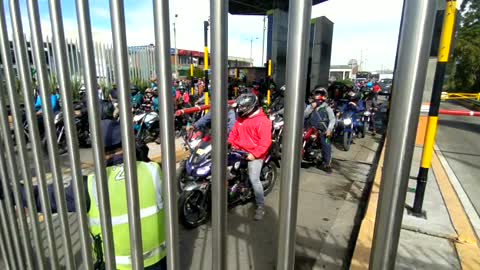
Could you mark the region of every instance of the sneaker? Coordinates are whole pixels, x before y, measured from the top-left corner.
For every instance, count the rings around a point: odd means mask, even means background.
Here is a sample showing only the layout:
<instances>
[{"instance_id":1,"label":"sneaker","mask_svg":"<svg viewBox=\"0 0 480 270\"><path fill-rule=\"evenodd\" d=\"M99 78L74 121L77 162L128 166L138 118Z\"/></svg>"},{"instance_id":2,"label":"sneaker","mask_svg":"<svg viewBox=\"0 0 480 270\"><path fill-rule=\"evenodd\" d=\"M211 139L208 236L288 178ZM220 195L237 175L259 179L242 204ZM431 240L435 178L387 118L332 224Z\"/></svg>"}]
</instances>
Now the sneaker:
<instances>
[{"instance_id":1,"label":"sneaker","mask_svg":"<svg viewBox=\"0 0 480 270\"><path fill-rule=\"evenodd\" d=\"M255 215L254 218L257 222L258 221L262 220L265 214L265 211L263 206L258 206L255 211Z\"/></svg>"}]
</instances>

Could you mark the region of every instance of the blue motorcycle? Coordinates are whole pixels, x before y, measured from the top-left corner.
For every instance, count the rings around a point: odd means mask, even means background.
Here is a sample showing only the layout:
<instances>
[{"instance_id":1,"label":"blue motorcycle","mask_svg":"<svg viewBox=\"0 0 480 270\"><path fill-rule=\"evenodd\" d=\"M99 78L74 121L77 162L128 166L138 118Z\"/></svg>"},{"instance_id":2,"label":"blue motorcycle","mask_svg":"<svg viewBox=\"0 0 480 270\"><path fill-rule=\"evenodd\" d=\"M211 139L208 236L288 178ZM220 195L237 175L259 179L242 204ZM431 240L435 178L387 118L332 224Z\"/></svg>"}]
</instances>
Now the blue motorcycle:
<instances>
[{"instance_id":1,"label":"blue motorcycle","mask_svg":"<svg viewBox=\"0 0 480 270\"><path fill-rule=\"evenodd\" d=\"M181 164L180 173L178 180L181 193L179 199L179 214L182 224L187 228L195 228L207 222L209 218L211 210L211 185L212 163L211 156L212 146L207 136L197 147L190 157L186 161ZM248 173L248 163L245 158L247 153L236 150L229 150L227 158L227 179L228 206L231 207L248 202L254 198L254 193L249 180ZM269 156L265 161L262 169L260 179L263 186L265 195L269 194L273 189L277 178L277 168Z\"/></svg>"},{"instance_id":2,"label":"blue motorcycle","mask_svg":"<svg viewBox=\"0 0 480 270\"><path fill-rule=\"evenodd\" d=\"M336 137L342 138L342 144L345 151L349 151L352 143L355 136L361 137L361 138L365 137L367 127L363 117L363 112L358 112L357 105L351 102L343 106L342 110L340 110L338 120L337 118Z\"/></svg>"}]
</instances>

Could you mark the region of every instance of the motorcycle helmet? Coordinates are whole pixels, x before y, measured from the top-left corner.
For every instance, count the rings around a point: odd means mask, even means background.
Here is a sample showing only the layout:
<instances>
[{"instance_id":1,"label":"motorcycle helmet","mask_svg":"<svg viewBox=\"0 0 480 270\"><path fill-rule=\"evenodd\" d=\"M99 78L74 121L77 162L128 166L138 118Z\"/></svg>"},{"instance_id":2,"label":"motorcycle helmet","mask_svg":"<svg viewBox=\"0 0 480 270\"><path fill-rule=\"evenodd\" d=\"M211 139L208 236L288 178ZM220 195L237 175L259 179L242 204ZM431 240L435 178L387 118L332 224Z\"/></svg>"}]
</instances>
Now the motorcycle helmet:
<instances>
[{"instance_id":1,"label":"motorcycle helmet","mask_svg":"<svg viewBox=\"0 0 480 270\"><path fill-rule=\"evenodd\" d=\"M255 95L251 93L247 94L243 94L239 96L236 100L237 108L237 110L239 117L247 117L254 112L257 108L259 103L258 101L258 97Z\"/></svg>"},{"instance_id":2,"label":"motorcycle helmet","mask_svg":"<svg viewBox=\"0 0 480 270\"><path fill-rule=\"evenodd\" d=\"M101 105L101 120L108 119L113 119L114 111L115 110L114 106L111 102L107 101L102 101L100 105Z\"/></svg>"},{"instance_id":3,"label":"motorcycle helmet","mask_svg":"<svg viewBox=\"0 0 480 270\"><path fill-rule=\"evenodd\" d=\"M350 89L347 93L347 99L350 101L355 101L359 99L360 97L360 93L354 90L355 89Z\"/></svg>"},{"instance_id":4,"label":"motorcycle helmet","mask_svg":"<svg viewBox=\"0 0 480 270\"><path fill-rule=\"evenodd\" d=\"M326 101L328 97L328 94L326 89L322 87L318 87L320 88L316 88L313 93L314 100L317 102L322 103Z\"/></svg>"},{"instance_id":5,"label":"motorcycle helmet","mask_svg":"<svg viewBox=\"0 0 480 270\"><path fill-rule=\"evenodd\" d=\"M79 94L80 99L83 99L86 94L86 89L84 85L82 85L79 90L78 94Z\"/></svg>"},{"instance_id":6,"label":"motorcycle helmet","mask_svg":"<svg viewBox=\"0 0 480 270\"><path fill-rule=\"evenodd\" d=\"M152 88L147 88L145 91L145 95L149 95L148 94L152 95L153 93L153 92Z\"/></svg>"},{"instance_id":7,"label":"motorcycle helmet","mask_svg":"<svg viewBox=\"0 0 480 270\"><path fill-rule=\"evenodd\" d=\"M136 95L139 91L139 88L135 85L131 85L130 87L130 91L132 95Z\"/></svg>"},{"instance_id":8,"label":"motorcycle helmet","mask_svg":"<svg viewBox=\"0 0 480 270\"><path fill-rule=\"evenodd\" d=\"M373 86L373 83L371 81L367 83L367 87L370 88L374 87Z\"/></svg>"}]
</instances>

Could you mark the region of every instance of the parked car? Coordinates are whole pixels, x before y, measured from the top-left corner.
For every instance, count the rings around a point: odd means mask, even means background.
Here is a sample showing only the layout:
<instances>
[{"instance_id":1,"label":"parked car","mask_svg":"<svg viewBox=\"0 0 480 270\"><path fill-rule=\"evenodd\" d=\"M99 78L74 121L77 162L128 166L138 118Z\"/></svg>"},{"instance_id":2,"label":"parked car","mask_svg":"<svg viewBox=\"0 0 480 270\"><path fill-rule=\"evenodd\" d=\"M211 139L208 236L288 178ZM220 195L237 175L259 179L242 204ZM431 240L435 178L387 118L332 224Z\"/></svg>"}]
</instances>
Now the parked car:
<instances>
[{"instance_id":1,"label":"parked car","mask_svg":"<svg viewBox=\"0 0 480 270\"><path fill-rule=\"evenodd\" d=\"M392 86L392 81L394 80L387 78L379 80L379 83L381 87L380 95L390 95L391 88Z\"/></svg>"}]
</instances>

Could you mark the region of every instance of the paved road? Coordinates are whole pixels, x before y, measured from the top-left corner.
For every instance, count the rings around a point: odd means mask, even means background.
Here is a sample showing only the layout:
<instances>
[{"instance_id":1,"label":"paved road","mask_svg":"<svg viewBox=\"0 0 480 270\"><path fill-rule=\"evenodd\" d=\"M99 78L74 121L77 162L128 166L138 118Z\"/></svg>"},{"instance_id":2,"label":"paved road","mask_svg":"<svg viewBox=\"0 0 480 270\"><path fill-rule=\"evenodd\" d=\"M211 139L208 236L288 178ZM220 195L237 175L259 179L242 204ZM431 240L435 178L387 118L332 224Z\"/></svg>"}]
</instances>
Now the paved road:
<instances>
[{"instance_id":1,"label":"paved road","mask_svg":"<svg viewBox=\"0 0 480 270\"><path fill-rule=\"evenodd\" d=\"M442 115L440 117L438 133L436 142L461 184L477 212L480 214L480 196L478 196L480 189L480 117L474 117L454 116ZM466 110L464 107L450 103L442 103L441 109Z\"/></svg>"}]
</instances>

